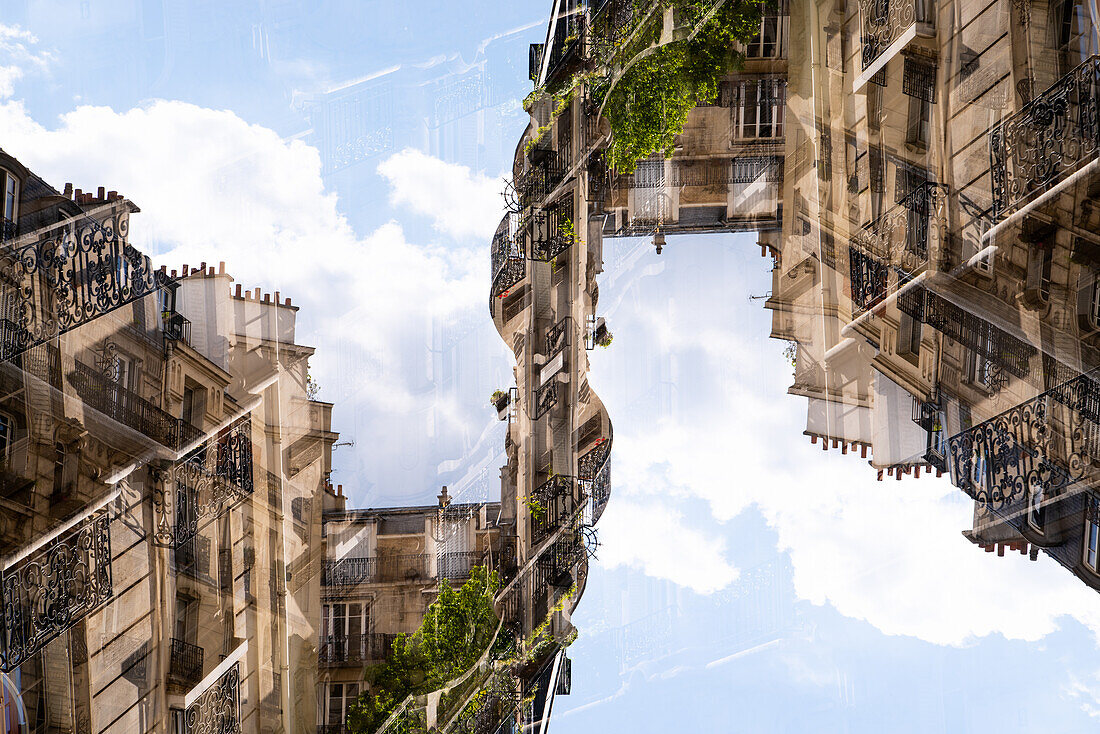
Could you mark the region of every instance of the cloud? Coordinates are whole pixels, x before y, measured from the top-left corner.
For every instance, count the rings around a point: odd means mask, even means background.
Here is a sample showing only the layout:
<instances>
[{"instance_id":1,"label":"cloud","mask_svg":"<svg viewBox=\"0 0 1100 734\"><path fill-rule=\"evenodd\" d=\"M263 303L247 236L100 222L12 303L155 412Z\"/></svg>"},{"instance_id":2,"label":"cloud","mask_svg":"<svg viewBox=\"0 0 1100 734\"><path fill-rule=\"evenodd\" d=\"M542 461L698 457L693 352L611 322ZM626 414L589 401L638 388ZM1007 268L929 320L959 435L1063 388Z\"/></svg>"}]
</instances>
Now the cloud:
<instances>
[{"instance_id":1,"label":"cloud","mask_svg":"<svg viewBox=\"0 0 1100 734\"><path fill-rule=\"evenodd\" d=\"M491 332L492 324L485 316L487 237L468 247L409 242L400 223L393 220L362 236L354 232L338 208L337 197L325 188L318 151L298 140L284 141L272 130L248 123L231 112L164 100L121 112L104 107L80 107L62 116L56 128L46 128L29 117L21 102L0 103L0 129L5 130L4 148L57 187L68 180L87 191L101 185L130 197L141 209L130 230L131 241L171 268L224 261L237 282L292 297L299 307L297 341L319 347L311 365L324 398L338 403L335 427L356 440L353 501L362 502L371 479L397 497L432 486L419 473L432 474L440 457L427 456L430 435L478 436L491 418L479 394L474 411L453 393L433 388L432 365L433 334L441 325L478 316L477 326ZM412 171L389 166L403 186L417 188L417 174L435 178L448 166L424 155L405 153L400 160L415 161ZM495 338L485 344L506 351Z\"/></svg>"},{"instance_id":2,"label":"cloud","mask_svg":"<svg viewBox=\"0 0 1100 734\"><path fill-rule=\"evenodd\" d=\"M682 514L662 502L640 502L624 497L609 505L599 524L599 561L608 567L627 566L639 568L654 578L667 579L701 594L709 594L724 588L737 579L740 572L726 560L726 543L685 523Z\"/></svg>"},{"instance_id":3,"label":"cloud","mask_svg":"<svg viewBox=\"0 0 1100 734\"><path fill-rule=\"evenodd\" d=\"M31 33L19 27L0 24L0 100L9 98L14 94L16 83L22 79L27 71L38 72L45 72L54 59L48 51L36 50L38 39Z\"/></svg>"},{"instance_id":4,"label":"cloud","mask_svg":"<svg viewBox=\"0 0 1100 734\"><path fill-rule=\"evenodd\" d=\"M989 634L1030 641L1054 632L1065 615L1078 619L1100 637L1100 608L1095 593L1043 555L1035 564L1015 554L1002 558L987 555L960 535L971 523L973 505L944 478L881 482L859 455L822 451L804 436L806 400L786 393L792 372L781 356L782 344L767 339L770 317L748 298L728 295L758 292L766 275L754 280L750 260L729 243L696 237L687 247L670 251L677 260L657 279L635 282L632 306L607 314L617 339L608 353L594 355L590 382L615 420L615 479L606 517L613 517L617 503L675 502L687 506L703 500L719 526L694 514L676 518L677 533L700 534L711 543L728 542L733 561L741 538L730 535L734 524L743 534L746 522L731 523L751 507L761 513L777 539L777 549L790 555L795 596L814 604L829 604L847 617L864 620L886 634L910 636L941 645L962 645ZM677 581L687 563L672 571L651 562L651 544L672 545L655 532L617 533L629 547L614 549L616 562L643 568L652 575ZM669 396L644 407L649 375L661 375L659 388ZM632 522L655 522L631 509ZM604 549L615 544L614 537L601 536Z\"/></svg>"},{"instance_id":5,"label":"cloud","mask_svg":"<svg viewBox=\"0 0 1100 734\"><path fill-rule=\"evenodd\" d=\"M395 206L406 206L414 212L431 218L435 229L457 239L469 237L490 238L501 219L503 182L501 178L490 178L479 173L475 174L466 166L448 163L413 149L405 149L379 164L378 171L391 185L390 203Z\"/></svg>"}]
</instances>

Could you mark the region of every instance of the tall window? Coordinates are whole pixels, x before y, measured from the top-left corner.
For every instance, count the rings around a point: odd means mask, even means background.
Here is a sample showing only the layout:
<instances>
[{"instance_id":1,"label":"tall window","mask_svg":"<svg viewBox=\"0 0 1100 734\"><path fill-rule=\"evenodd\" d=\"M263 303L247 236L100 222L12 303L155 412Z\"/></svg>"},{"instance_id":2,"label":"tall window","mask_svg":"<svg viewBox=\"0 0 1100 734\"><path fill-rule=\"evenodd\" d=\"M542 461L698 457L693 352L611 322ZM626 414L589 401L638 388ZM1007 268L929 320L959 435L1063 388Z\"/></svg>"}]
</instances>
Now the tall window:
<instances>
[{"instance_id":1,"label":"tall window","mask_svg":"<svg viewBox=\"0 0 1100 734\"><path fill-rule=\"evenodd\" d=\"M1044 498L1044 488L1042 480L1033 480L1029 493L1028 514L1028 524L1033 528L1041 532L1043 531L1045 516L1045 508L1043 504Z\"/></svg>"},{"instance_id":2,"label":"tall window","mask_svg":"<svg viewBox=\"0 0 1100 734\"><path fill-rule=\"evenodd\" d=\"M325 720L328 725L342 727L346 722L351 705L355 702L359 694L359 683L329 683L325 703Z\"/></svg>"},{"instance_id":3,"label":"tall window","mask_svg":"<svg viewBox=\"0 0 1100 734\"><path fill-rule=\"evenodd\" d=\"M746 44L745 53L748 58L786 58L789 16L786 0L781 0L778 7L762 17L757 35Z\"/></svg>"},{"instance_id":4,"label":"tall window","mask_svg":"<svg viewBox=\"0 0 1100 734\"><path fill-rule=\"evenodd\" d=\"M9 415L0 412L0 463L7 463L10 459L14 440L15 420Z\"/></svg>"},{"instance_id":5,"label":"tall window","mask_svg":"<svg viewBox=\"0 0 1100 734\"><path fill-rule=\"evenodd\" d=\"M1090 495L1087 498L1085 519L1084 550L1084 562L1092 571L1100 573L1100 501Z\"/></svg>"},{"instance_id":6,"label":"tall window","mask_svg":"<svg viewBox=\"0 0 1100 734\"><path fill-rule=\"evenodd\" d=\"M783 136L783 113L785 102L785 86L783 81L778 79L763 79L752 81L745 81L734 85L733 90L735 96L733 130L733 136L737 139L775 138Z\"/></svg>"},{"instance_id":7,"label":"tall window","mask_svg":"<svg viewBox=\"0 0 1100 734\"><path fill-rule=\"evenodd\" d=\"M16 220L17 189L18 185L17 181L10 173L0 172L0 178L4 179L3 189L4 193L3 208L3 218L11 223Z\"/></svg>"},{"instance_id":8,"label":"tall window","mask_svg":"<svg viewBox=\"0 0 1100 734\"><path fill-rule=\"evenodd\" d=\"M930 135L931 103L925 99L910 96L908 111L907 144L926 149L929 143Z\"/></svg>"}]
</instances>

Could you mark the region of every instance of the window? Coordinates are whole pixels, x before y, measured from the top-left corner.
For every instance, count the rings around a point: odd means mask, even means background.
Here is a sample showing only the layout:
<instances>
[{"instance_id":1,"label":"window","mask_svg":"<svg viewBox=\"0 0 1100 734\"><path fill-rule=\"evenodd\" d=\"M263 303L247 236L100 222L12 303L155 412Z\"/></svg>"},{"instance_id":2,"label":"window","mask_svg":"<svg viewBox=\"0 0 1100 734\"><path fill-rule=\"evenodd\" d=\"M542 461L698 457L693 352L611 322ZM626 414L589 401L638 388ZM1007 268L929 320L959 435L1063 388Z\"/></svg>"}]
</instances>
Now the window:
<instances>
[{"instance_id":1,"label":"window","mask_svg":"<svg viewBox=\"0 0 1100 734\"><path fill-rule=\"evenodd\" d=\"M1100 573L1100 502L1091 495L1087 497L1085 521L1084 548L1084 562L1092 571Z\"/></svg>"},{"instance_id":2,"label":"window","mask_svg":"<svg viewBox=\"0 0 1100 734\"><path fill-rule=\"evenodd\" d=\"M1051 281L1051 271L1053 255L1053 248L1040 245L1032 245L1029 252L1028 265L1025 295L1031 302L1038 304L1046 304L1049 300Z\"/></svg>"},{"instance_id":3,"label":"window","mask_svg":"<svg viewBox=\"0 0 1100 734\"><path fill-rule=\"evenodd\" d=\"M913 318L902 311L901 320L897 335L897 354L916 364L919 358L922 329L921 321Z\"/></svg>"},{"instance_id":4,"label":"window","mask_svg":"<svg viewBox=\"0 0 1100 734\"><path fill-rule=\"evenodd\" d=\"M9 415L0 412L0 462L7 463L10 459L14 441L15 423L14 419Z\"/></svg>"},{"instance_id":5,"label":"window","mask_svg":"<svg viewBox=\"0 0 1100 734\"><path fill-rule=\"evenodd\" d=\"M733 135L735 139L774 138L783 136L783 113L785 102L785 86L783 81L778 79L764 79L752 81L744 81L733 86L734 98L734 108Z\"/></svg>"},{"instance_id":6,"label":"window","mask_svg":"<svg viewBox=\"0 0 1100 734\"><path fill-rule=\"evenodd\" d=\"M359 696L359 683L329 683L325 703L325 722L331 726L344 726L351 706Z\"/></svg>"},{"instance_id":7,"label":"window","mask_svg":"<svg viewBox=\"0 0 1100 734\"><path fill-rule=\"evenodd\" d=\"M1028 513L1028 523L1032 528L1041 532L1043 531L1045 516L1045 508L1043 504L1044 496L1044 486L1042 480L1033 478L1029 492Z\"/></svg>"},{"instance_id":8,"label":"window","mask_svg":"<svg viewBox=\"0 0 1100 734\"><path fill-rule=\"evenodd\" d=\"M746 44L745 53L748 58L786 58L786 46L787 42L789 17L786 2L781 2L779 7L769 14L763 16L756 36Z\"/></svg>"},{"instance_id":9,"label":"window","mask_svg":"<svg viewBox=\"0 0 1100 734\"><path fill-rule=\"evenodd\" d=\"M16 211L18 188L18 182L10 173L2 172L0 176L4 181L3 219L13 223L16 219L17 211Z\"/></svg>"},{"instance_id":10,"label":"window","mask_svg":"<svg viewBox=\"0 0 1100 734\"><path fill-rule=\"evenodd\" d=\"M927 148L929 143L930 131L931 103L921 97L909 97L908 123L906 143L919 148Z\"/></svg>"}]
</instances>

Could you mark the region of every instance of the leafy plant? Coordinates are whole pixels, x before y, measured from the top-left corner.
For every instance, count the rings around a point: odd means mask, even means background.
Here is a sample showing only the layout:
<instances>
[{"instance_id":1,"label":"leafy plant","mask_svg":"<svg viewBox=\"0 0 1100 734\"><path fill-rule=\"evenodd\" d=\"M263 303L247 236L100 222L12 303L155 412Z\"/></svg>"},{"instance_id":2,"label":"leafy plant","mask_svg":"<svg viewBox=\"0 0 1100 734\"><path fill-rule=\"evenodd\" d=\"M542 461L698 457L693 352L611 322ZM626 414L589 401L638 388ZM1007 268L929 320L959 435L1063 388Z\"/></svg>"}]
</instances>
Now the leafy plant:
<instances>
[{"instance_id":1,"label":"leafy plant","mask_svg":"<svg viewBox=\"0 0 1100 734\"><path fill-rule=\"evenodd\" d=\"M546 509L538 499L530 495L525 495L523 499L530 515L536 522L540 522L545 515Z\"/></svg>"},{"instance_id":2,"label":"leafy plant","mask_svg":"<svg viewBox=\"0 0 1100 734\"><path fill-rule=\"evenodd\" d=\"M497 389L491 394L490 402L495 405L499 403L506 395L507 397L507 392Z\"/></svg>"},{"instance_id":3,"label":"leafy plant","mask_svg":"<svg viewBox=\"0 0 1100 734\"><path fill-rule=\"evenodd\" d=\"M441 581L438 598L429 606L422 623L415 633L398 635L393 644L391 654L385 662L368 668L365 675L369 690L361 695L351 708L347 723L350 732L366 734L377 729L402 700L411 695L419 695L436 690L468 669L480 658L492 640L499 623L493 608L494 593L501 587L498 575L479 566L471 569L470 579L459 589L453 588L447 580Z\"/></svg>"}]
</instances>

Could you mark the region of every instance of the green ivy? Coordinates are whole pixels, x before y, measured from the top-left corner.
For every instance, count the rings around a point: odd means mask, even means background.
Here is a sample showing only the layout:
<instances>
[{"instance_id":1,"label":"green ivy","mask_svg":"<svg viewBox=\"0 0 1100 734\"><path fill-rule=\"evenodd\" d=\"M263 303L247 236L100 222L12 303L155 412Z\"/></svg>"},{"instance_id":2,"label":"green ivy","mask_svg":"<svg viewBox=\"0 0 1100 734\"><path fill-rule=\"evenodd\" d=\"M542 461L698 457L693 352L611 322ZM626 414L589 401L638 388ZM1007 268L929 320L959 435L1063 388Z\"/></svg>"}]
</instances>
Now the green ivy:
<instances>
[{"instance_id":1,"label":"green ivy","mask_svg":"<svg viewBox=\"0 0 1100 734\"><path fill-rule=\"evenodd\" d=\"M627 69L604 100L599 88L594 91L604 104L604 115L611 125L612 137L606 156L607 163L621 173L634 172L638 161L658 152L669 158L674 154L675 136L682 133L689 112L700 102L711 103L717 99L719 83L724 75L742 66L743 55L734 50L734 43L750 41L757 33L765 4L759 0L738 0L724 3L706 22L694 38L674 41L656 49ZM700 22L713 2L696 0L670 0L674 10L692 24ZM640 33L630 52L637 53L651 45L653 33L659 33L660 17L656 14L650 21L655 30Z\"/></svg>"}]
</instances>

